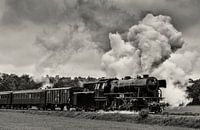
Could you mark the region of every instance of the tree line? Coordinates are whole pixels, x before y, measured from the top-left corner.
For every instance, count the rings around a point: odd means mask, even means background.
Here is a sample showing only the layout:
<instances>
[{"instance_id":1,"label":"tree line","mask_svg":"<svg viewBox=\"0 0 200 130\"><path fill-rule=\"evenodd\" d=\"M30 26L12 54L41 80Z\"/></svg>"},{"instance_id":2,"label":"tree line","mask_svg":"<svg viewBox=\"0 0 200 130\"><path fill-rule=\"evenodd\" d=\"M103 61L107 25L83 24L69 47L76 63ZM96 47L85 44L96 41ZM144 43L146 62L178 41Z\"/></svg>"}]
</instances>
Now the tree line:
<instances>
[{"instance_id":1,"label":"tree line","mask_svg":"<svg viewBox=\"0 0 200 130\"><path fill-rule=\"evenodd\" d=\"M58 75L54 77L52 76L41 77L38 81L38 79L33 79L35 78L31 76L27 74L26 74L19 76L15 74L12 74L0 73L0 91L8 91L23 90L34 89L38 89L42 87L42 86L46 84L50 84L54 86L51 86L55 88L64 87L70 87L81 86L81 82L88 82L95 81L98 79L91 77L86 77L88 78L82 77L73 77L75 78L67 77L59 77Z\"/></svg>"}]
</instances>

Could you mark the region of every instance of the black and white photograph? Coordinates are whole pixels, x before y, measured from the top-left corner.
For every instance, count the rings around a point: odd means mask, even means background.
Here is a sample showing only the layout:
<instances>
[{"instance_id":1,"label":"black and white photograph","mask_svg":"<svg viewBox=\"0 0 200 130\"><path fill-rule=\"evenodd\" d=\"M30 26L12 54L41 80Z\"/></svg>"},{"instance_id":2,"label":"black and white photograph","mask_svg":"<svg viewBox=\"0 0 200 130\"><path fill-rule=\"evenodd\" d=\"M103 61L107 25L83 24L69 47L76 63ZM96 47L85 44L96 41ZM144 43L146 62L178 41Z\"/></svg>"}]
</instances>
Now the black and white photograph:
<instances>
[{"instance_id":1,"label":"black and white photograph","mask_svg":"<svg viewBox=\"0 0 200 130\"><path fill-rule=\"evenodd\" d=\"M200 129L200 0L0 0L0 130L193 130Z\"/></svg>"}]
</instances>

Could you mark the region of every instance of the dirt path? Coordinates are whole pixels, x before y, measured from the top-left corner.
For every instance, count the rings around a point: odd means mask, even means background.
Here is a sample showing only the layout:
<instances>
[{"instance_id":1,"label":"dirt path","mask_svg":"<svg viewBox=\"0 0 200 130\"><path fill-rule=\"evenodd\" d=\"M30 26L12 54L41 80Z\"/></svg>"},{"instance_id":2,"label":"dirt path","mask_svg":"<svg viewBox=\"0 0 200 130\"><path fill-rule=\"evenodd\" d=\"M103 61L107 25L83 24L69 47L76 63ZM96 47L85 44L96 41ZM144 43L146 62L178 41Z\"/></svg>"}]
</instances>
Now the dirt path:
<instances>
[{"instance_id":1,"label":"dirt path","mask_svg":"<svg viewBox=\"0 0 200 130\"><path fill-rule=\"evenodd\" d=\"M170 130L188 130L188 128L173 127L165 126L155 126L139 124L127 123L122 122L102 121L95 120L79 119L69 118L65 117L61 117L45 115L38 115L23 113L12 112L8 112L4 111L5 112L0 112L0 129L17 130Z\"/></svg>"}]
</instances>

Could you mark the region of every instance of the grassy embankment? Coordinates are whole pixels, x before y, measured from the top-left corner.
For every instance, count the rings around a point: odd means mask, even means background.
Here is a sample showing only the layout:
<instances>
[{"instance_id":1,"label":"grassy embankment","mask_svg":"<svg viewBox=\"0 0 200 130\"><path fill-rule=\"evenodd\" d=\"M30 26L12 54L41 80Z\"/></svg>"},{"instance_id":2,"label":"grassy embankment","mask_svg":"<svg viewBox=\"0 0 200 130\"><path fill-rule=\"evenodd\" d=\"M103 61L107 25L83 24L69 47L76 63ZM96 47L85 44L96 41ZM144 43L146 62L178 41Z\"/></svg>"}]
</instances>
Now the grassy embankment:
<instances>
[{"instance_id":1,"label":"grassy embankment","mask_svg":"<svg viewBox=\"0 0 200 130\"><path fill-rule=\"evenodd\" d=\"M62 116L67 117L84 119L101 120L112 121L125 122L134 123L149 124L153 125L170 126L175 126L193 128L200 128L200 116L186 115L188 116L182 115L170 115L170 113L163 115L153 115L149 114L147 117L143 118L137 114L129 114L111 113L102 113L88 112L84 112L66 111L62 111L64 112L58 111L35 111L31 110L31 111L20 110L19 112L26 113L43 115Z\"/></svg>"}]
</instances>

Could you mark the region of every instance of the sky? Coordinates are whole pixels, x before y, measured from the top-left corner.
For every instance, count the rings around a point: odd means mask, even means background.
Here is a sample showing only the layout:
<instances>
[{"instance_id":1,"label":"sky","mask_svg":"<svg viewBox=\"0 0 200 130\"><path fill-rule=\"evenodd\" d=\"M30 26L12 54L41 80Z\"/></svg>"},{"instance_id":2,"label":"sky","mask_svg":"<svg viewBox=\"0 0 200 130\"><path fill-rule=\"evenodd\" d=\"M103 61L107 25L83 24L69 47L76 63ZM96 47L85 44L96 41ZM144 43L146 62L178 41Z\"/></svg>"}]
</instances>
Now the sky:
<instances>
[{"instance_id":1,"label":"sky","mask_svg":"<svg viewBox=\"0 0 200 130\"><path fill-rule=\"evenodd\" d=\"M200 51L199 41L200 42L199 32L200 28L200 0L144 0L99 0L95 1L91 0L0 0L0 72L7 73L39 75L44 75L48 74L52 75L75 76L93 76L100 77L106 75L105 71L103 71L101 64L102 55L111 50L111 47L109 37L109 33L120 33L123 40L130 27L136 24L144 18L147 13L151 13L154 15L166 15L172 18L171 22L178 31L182 32L185 43L182 48L177 51L180 53L184 53L187 51ZM200 72L197 69L192 71Z\"/></svg>"}]
</instances>

